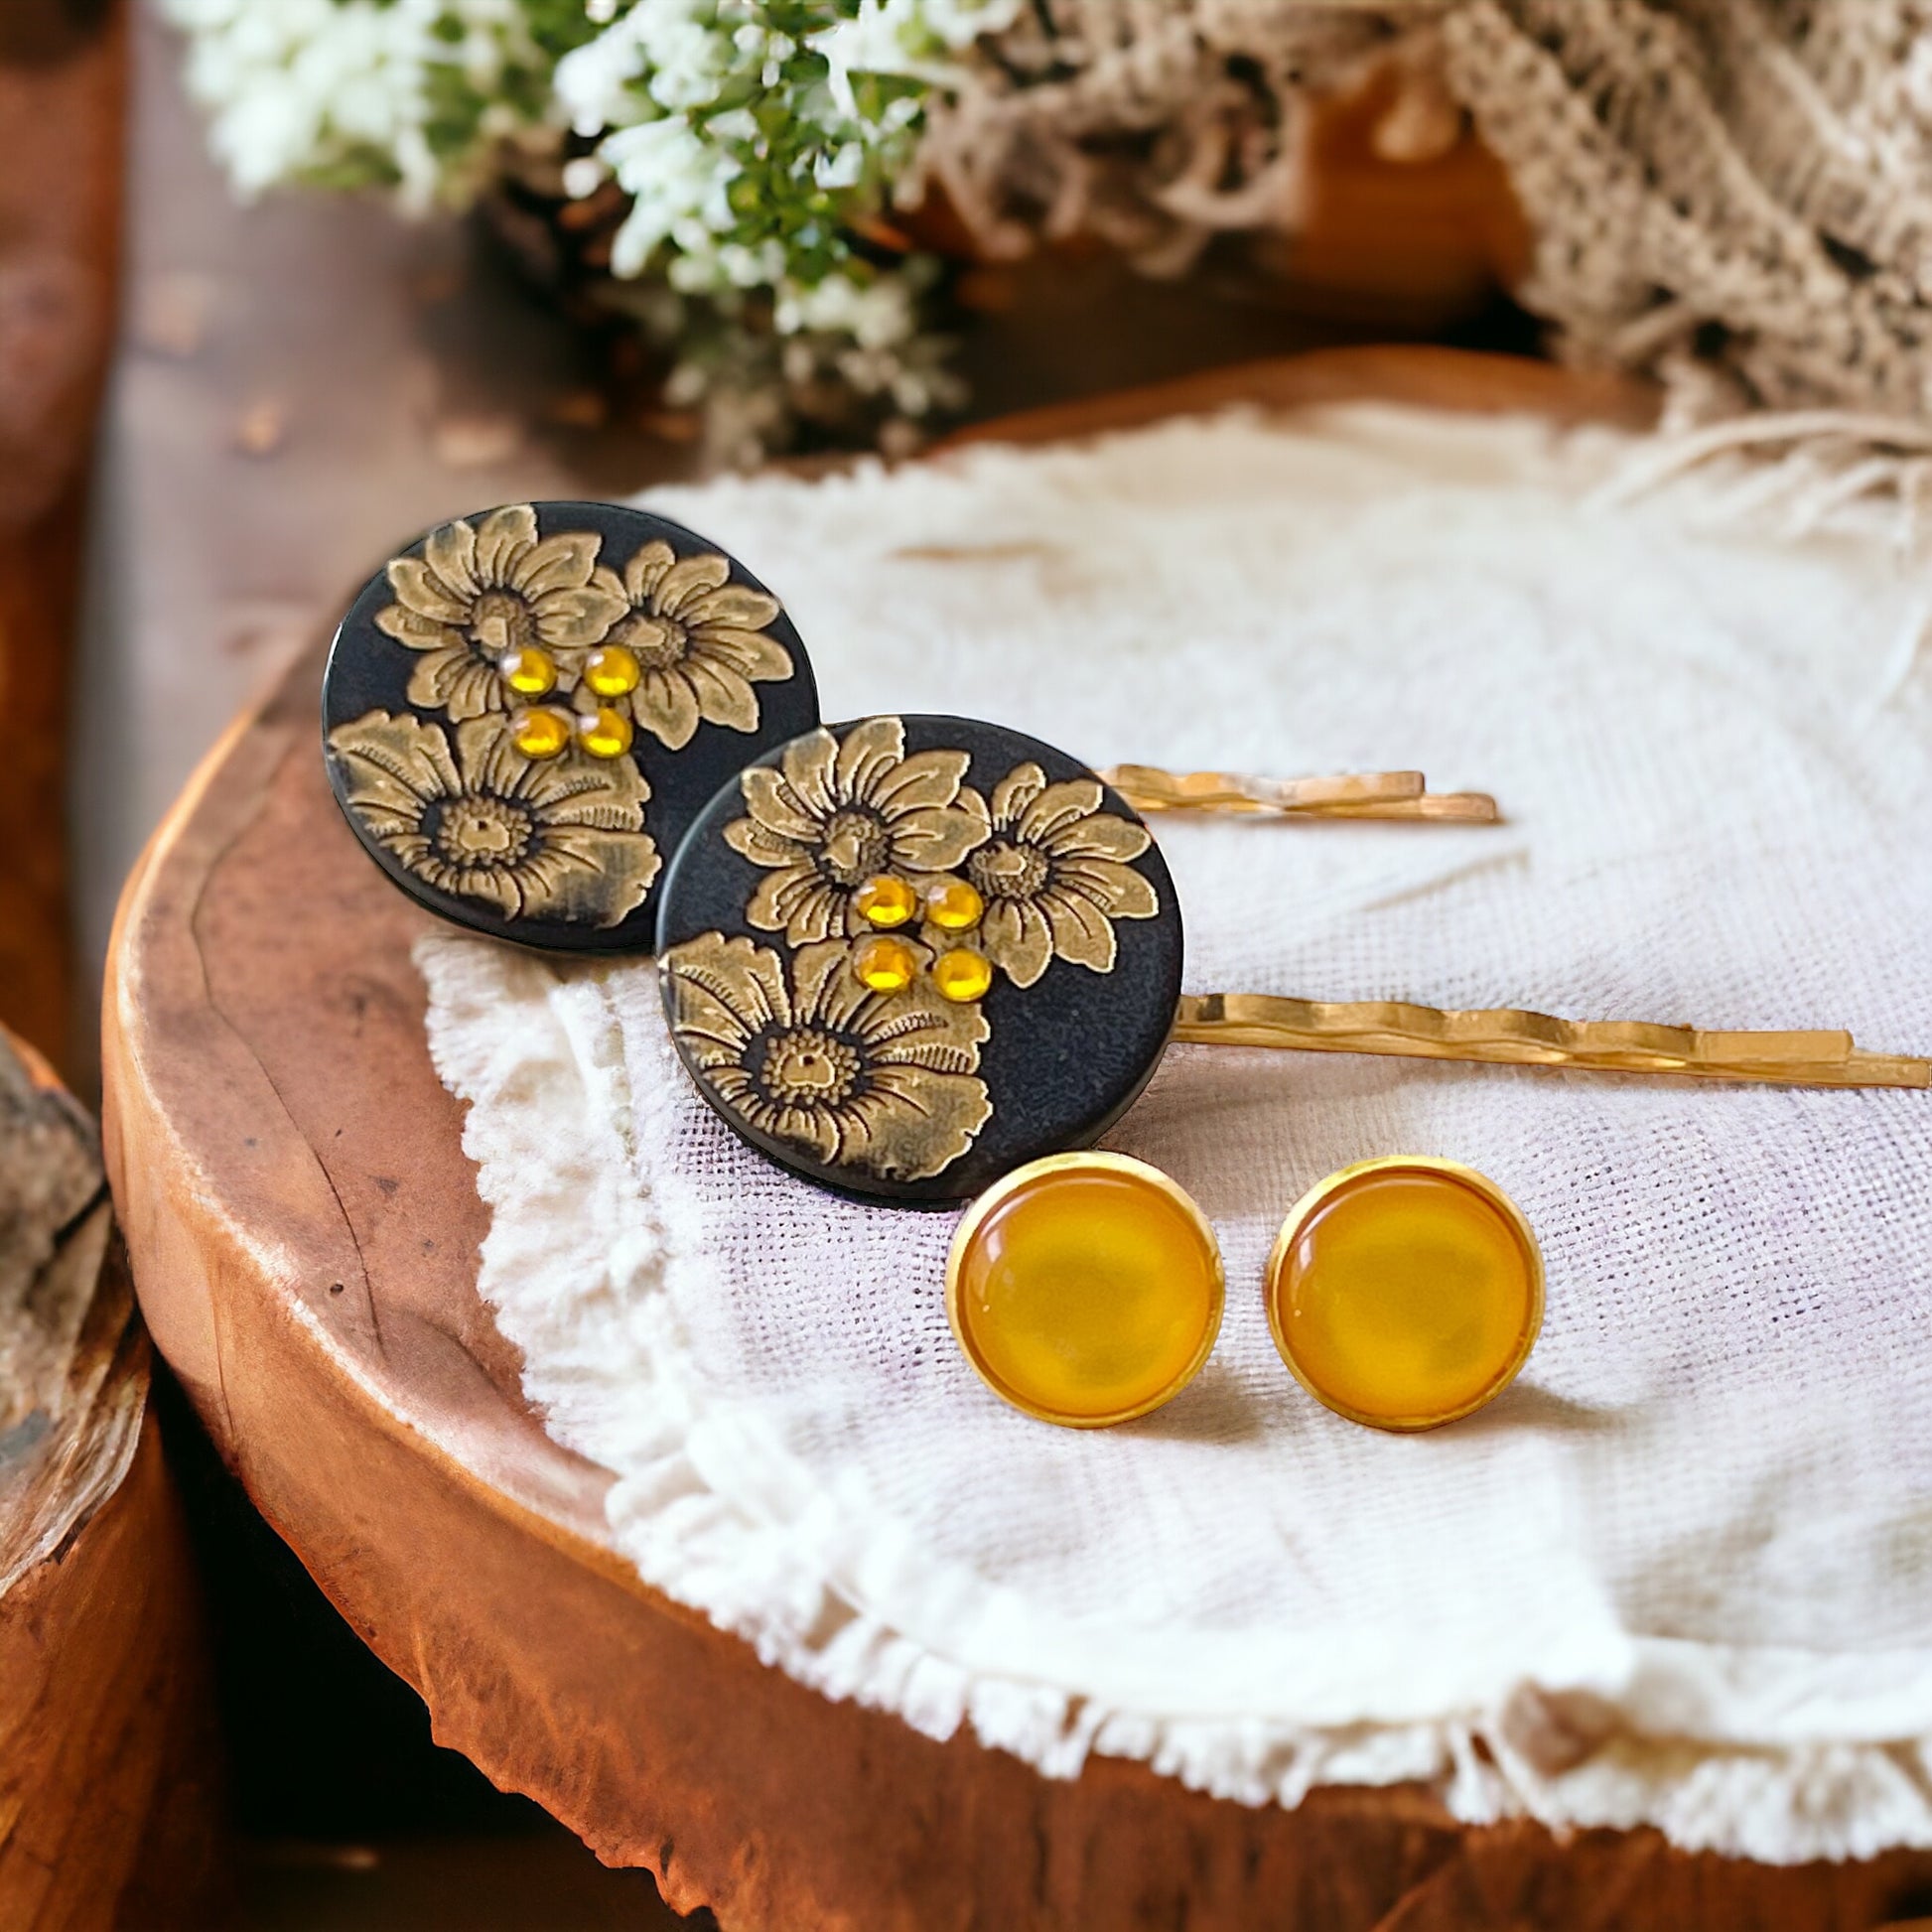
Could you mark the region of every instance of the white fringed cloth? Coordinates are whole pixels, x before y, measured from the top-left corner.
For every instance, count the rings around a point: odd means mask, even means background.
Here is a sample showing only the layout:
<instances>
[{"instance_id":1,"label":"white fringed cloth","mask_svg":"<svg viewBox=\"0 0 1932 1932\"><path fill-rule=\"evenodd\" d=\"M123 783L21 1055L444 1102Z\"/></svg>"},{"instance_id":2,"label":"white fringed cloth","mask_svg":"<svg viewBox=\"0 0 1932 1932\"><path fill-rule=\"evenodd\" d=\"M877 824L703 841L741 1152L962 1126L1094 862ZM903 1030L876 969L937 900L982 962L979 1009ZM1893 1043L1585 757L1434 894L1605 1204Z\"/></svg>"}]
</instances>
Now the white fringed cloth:
<instances>
[{"instance_id":1,"label":"white fringed cloth","mask_svg":"<svg viewBox=\"0 0 1932 1932\"><path fill-rule=\"evenodd\" d=\"M443 932L421 943L433 1042L493 1214L480 1280L555 1437L615 1471L610 1532L640 1573L825 1695L878 1705L940 1737L963 1725L1057 1777L1116 1753L1244 1803L1295 1802L1315 1782L1426 1779L1468 1821L1525 1811L1557 1825L1658 1825L1680 1845L1789 1862L1932 1840L1932 1095L1803 1092L1205 1047L1175 1048L1109 1143L1171 1170L1212 1216L1228 1263L1228 1318L1207 1371L1167 1410L1111 1433L1056 1432L1002 1406L956 1354L942 1307L950 1217L859 1205L815 1191L746 1151L700 1103L670 1054L649 963L562 964ZM1749 1027L1848 1026L1873 1049L1932 1047L1932 595L1924 569L1840 513L1832 528L1760 530L1713 474L1625 503L1603 484L1640 453L1602 432L1562 440L1536 424L1357 408L1271 424L1236 416L1035 453L987 448L892 473L727 482L649 499L739 553L785 598L814 657L831 720L887 709L991 716L1087 758L1296 773L1421 765L1438 786L1494 789L1501 828L1160 822L1188 924L1187 986ZM1351 1161L1403 1151L1455 1157L1493 1175L1527 1211L1548 1258L1548 1321L1523 1377L1490 1411L1437 1434L1403 1439L1351 1427L1302 1394L1271 1347L1258 1282L1280 1216L1314 1179Z\"/></svg>"}]
</instances>

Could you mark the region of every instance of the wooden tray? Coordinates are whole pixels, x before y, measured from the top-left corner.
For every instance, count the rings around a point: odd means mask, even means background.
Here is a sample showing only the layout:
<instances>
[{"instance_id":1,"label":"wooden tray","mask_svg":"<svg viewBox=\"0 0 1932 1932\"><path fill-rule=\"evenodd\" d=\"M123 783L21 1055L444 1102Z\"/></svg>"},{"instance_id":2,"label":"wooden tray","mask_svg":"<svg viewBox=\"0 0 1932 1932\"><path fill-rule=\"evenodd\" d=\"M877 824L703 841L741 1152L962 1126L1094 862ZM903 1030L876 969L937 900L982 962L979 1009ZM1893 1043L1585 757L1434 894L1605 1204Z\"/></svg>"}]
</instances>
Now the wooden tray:
<instances>
[{"instance_id":1,"label":"wooden tray","mask_svg":"<svg viewBox=\"0 0 1932 1932\"><path fill-rule=\"evenodd\" d=\"M22 1184L1 1188L0 1241L54 1237L28 1289L0 1307L0 1360L12 1345L25 1372L0 1390L0 1925L12 1932L97 1932L205 1925L218 1902L217 1787L209 1685L186 1536L148 1402L150 1357L121 1253L108 1230L91 1128L41 1058L0 1029L0 1066L10 1097L0 1111L0 1170ZM24 1104L12 1069L25 1065Z\"/></svg>"},{"instance_id":2,"label":"wooden tray","mask_svg":"<svg viewBox=\"0 0 1932 1932\"><path fill-rule=\"evenodd\" d=\"M609 1474L550 1442L520 1396L517 1359L476 1294L477 1250L487 1220L460 1146L461 1112L431 1069L410 944L427 922L364 859L329 801L317 741L318 651L214 751L154 842L123 899L104 1011L108 1164L153 1335L256 1502L363 1638L428 1701L438 1738L556 1813L611 1863L649 1865L676 1907L714 1906L725 1928L1112 1932L1183 1925L1190 1932L1509 1926L1865 1928L1909 1912L1913 1885L1932 1900L1932 1855L1777 1870L1671 1851L1654 1832L1583 1834L1562 1844L1525 1822L1471 1831L1417 1789L1322 1789L1294 1811L1212 1801L1130 1761L1094 1760L1076 1781L1053 1781L964 1733L936 1744L889 1715L823 1700L637 1579L611 1547L602 1507ZM1428 350L1362 350L1276 361L994 427L1021 440L1070 436L1237 400L1276 406L1376 394L1452 408L1641 417L1644 396L1531 364Z\"/></svg>"}]
</instances>

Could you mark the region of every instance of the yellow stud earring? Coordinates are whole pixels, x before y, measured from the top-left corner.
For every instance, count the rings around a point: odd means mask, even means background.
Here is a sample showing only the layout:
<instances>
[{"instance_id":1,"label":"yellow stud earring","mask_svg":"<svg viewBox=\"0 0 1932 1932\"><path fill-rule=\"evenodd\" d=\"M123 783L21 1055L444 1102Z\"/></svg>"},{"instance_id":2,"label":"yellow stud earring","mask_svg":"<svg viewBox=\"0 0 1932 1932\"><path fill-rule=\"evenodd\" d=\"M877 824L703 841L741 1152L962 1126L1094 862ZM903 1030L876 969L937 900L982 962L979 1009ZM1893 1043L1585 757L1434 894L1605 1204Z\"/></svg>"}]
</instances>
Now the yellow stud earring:
<instances>
[{"instance_id":1,"label":"yellow stud earring","mask_svg":"<svg viewBox=\"0 0 1932 1932\"><path fill-rule=\"evenodd\" d=\"M955 1336L969 1363L995 1393L1030 1416L1067 1428L1101 1428L1145 1415L1178 1395L1205 1363L1218 1335L1224 1300L1222 1260L1211 1226L1189 1195L1160 1170L1116 1153L1078 1152L1047 1156L1009 1173L972 1203L955 1234L946 1270L946 1307Z\"/></svg>"},{"instance_id":2,"label":"yellow stud earring","mask_svg":"<svg viewBox=\"0 0 1932 1932\"><path fill-rule=\"evenodd\" d=\"M1286 1365L1310 1394L1351 1422L1398 1433L1432 1429L1467 1416L1499 1396L1525 1364L1540 1331L1544 1302L1544 1269L1534 1233L1517 1205L1487 1177L1457 1163L1424 1156L1363 1162L1332 1174L1306 1194L1285 1220L1268 1263L1264 1290L1271 1330Z\"/></svg>"}]
</instances>

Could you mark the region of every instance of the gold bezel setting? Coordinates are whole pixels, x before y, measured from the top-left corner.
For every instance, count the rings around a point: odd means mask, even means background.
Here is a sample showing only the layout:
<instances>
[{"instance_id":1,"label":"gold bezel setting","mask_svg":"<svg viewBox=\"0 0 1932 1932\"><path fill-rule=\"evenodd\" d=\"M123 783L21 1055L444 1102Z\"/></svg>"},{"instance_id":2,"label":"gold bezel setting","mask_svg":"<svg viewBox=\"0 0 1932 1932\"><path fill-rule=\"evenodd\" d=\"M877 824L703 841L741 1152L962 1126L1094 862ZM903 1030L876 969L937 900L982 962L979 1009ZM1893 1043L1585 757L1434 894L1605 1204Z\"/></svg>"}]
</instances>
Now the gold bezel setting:
<instances>
[{"instance_id":1,"label":"gold bezel setting","mask_svg":"<svg viewBox=\"0 0 1932 1932\"><path fill-rule=\"evenodd\" d=\"M1330 1411L1355 1424L1394 1434L1419 1434L1456 1422L1488 1405L1503 1393L1521 1371L1539 1338L1545 1310L1545 1272L1540 1246L1529 1221L1513 1199L1492 1179L1462 1163L1434 1156L1390 1156L1360 1162L1332 1173L1306 1192L1285 1217L1269 1255L1264 1277L1264 1299L1270 1330L1281 1358L1304 1390ZM1394 1420L1363 1413L1323 1391L1305 1373L1289 1341L1281 1315L1283 1276L1291 1252L1310 1218L1328 1200L1370 1175L1393 1173L1428 1173L1444 1177L1467 1189L1499 1214L1515 1236L1525 1258L1529 1290L1529 1309L1521 1339L1504 1369L1473 1399L1448 1413Z\"/></svg>"},{"instance_id":2,"label":"gold bezel setting","mask_svg":"<svg viewBox=\"0 0 1932 1932\"><path fill-rule=\"evenodd\" d=\"M960 1351L989 1389L1012 1407L1039 1421L1066 1428L1097 1429L1113 1427L1152 1413L1176 1397L1199 1373L1216 1345L1225 1308L1225 1272L1220 1246L1211 1223L1188 1192L1164 1172L1130 1156L1083 1149L1046 1156L1019 1167L985 1189L970 1204L954 1232L944 1273L947 1317ZM975 1344L960 1309L961 1275L967 1255L987 1218L1011 1197L1048 1173L1122 1174L1149 1185L1181 1210L1200 1236L1212 1264L1210 1305L1202 1335L1185 1368L1153 1396L1119 1411L1093 1416L1069 1416L1027 1399L994 1373Z\"/></svg>"}]
</instances>

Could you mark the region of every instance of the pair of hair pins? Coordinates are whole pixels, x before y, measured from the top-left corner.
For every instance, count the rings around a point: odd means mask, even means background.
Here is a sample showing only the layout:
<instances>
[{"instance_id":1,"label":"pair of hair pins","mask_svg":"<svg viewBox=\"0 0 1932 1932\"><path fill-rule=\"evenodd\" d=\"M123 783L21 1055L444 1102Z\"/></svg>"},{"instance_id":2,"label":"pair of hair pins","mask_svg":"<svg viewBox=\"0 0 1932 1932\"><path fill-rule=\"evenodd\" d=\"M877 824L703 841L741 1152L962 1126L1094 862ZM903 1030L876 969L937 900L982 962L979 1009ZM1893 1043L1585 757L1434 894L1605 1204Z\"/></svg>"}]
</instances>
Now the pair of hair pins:
<instances>
[{"instance_id":1,"label":"pair of hair pins","mask_svg":"<svg viewBox=\"0 0 1932 1932\"><path fill-rule=\"evenodd\" d=\"M806 1179L862 1197L931 1206L958 1205L1030 1163L1091 1145L1138 1096L1172 1040L1844 1087L1928 1085L1926 1060L1860 1050L1842 1031L1710 1032L1666 1024L1567 1021L1517 1009L1453 1013L1389 1001L1334 1003L1250 994L1182 992L1182 923L1173 882L1141 815L1200 809L1281 818L1478 823L1498 816L1486 794L1430 792L1417 771L1289 780L1120 764L1101 770L1002 725L950 717L883 715L825 727L804 645L776 598L731 556L677 524L621 505L561 502L500 508L441 525L385 565L356 598L337 633L324 681L324 735L331 785L355 835L389 878L436 913L481 931L540 948L655 953L671 1035L703 1097L746 1142Z\"/></svg>"}]
</instances>

